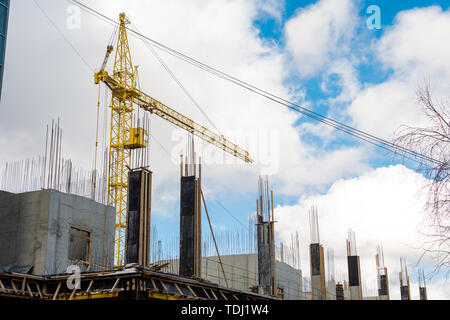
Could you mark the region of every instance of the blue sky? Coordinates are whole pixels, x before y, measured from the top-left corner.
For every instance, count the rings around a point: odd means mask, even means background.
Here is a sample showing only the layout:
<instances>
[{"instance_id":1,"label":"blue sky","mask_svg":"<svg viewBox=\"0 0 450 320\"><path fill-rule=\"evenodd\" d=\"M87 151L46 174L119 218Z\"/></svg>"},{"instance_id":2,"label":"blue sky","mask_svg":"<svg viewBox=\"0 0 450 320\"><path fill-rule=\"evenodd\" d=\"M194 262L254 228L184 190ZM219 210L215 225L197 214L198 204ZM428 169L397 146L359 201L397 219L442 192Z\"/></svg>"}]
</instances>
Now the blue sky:
<instances>
[{"instance_id":1,"label":"blue sky","mask_svg":"<svg viewBox=\"0 0 450 320\"><path fill-rule=\"evenodd\" d=\"M394 26L396 17L399 12L416 8L422 8L434 5L440 6L445 11L450 5L450 1L363 1L356 3L359 7L359 14L358 37L350 45L352 49L365 56L368 60L356 63L357 77L362 87L372 86L386 82L395 72L389 68L383 68L382 64L370 50L365 50L364 47L383 37L386 31ZM225 230L246 229L249 214L255 211L256 187L255 180L255 192L237 195L232 193L217 194L216 198L220 205L213 199L207 199L207 203L213 222L217 227L217 233L221 229ZM343 103L337 106L330 107L329 101L340 94L343 89L339 84L338 75L331 75L328 80L328 90L324 91L322 87L323 81L323 74L319 73L309 77L303 77L295 69L287 70L285 81L286 86L295 86L299 84L305 91L305 95L310 107L315 111L325 115L330 114L330 108L334 108L331 117L338 115L340 107L344 111L348 106L349 102ZM262 40L273 44L281 51L286 50L286 43L285 24L307 6L317 3L317 1L285 1L282 11L281 19L262 13L253 21L253 26L257 29ZM302 140L321 149L330 151L339 149L343 147L355 147L360 146L362 142L340 133L325 145L320 137L307 133L301 136ZM412 162L402 162L391 154L379 148L370 148L366 161L367 166L374 169L401 163L414 170L416 165ZM369 16L366 12L368 5L378 5L381 10L381 30L368 30L365 24L366 20ZM158 229L170 231L177 227L177 215L173 216L169 221L166 216L162 217L156 215L153 220ZM297 195L291 196L283 194L277 195L277 186L274 182L276 198L275 203L283 206L296 205L299 200ZM306 188L303 197L318 191L312 186ZM314 121L304 118L298 118L297 125ZM347 115L337 119L351 124L351 120ZM203 232L209 232L207 225L204 220ZM340 178L351 178L357 176L350 174ZM229 211L235 216L230 217ZM326 187L320 191L326 192ZM236 218L242 223L236 223ZM222 205L226 207L227 211L223 209Z\"/></svg>"},{"instance_id":2,"label":"blue sky","mask_svg":"<svg viewBox=\"0 0 450 320\"><path fill-rule=\"evenodd\" d=\"M358 26L366 33L366 40L368 44L373 38L380 38L385 30L393 25L396 15L400 12L406 10L437 5L445 9L450 6L450 1L391 1L361 1L359 5L360 9L359 16L360 22L364 23L369 16L366 12L368 5L378 5L381 9L381 29L368 31L365 25ZM260 33L260 37L268 41L275 41L281 50L285 50L285 35L283 31L286 21L293 17L298 11L318 1L285 1L282 11L282 20L263 14L258 15L253 24ZM324 115L329 111L328 99L338 95L342 88L336 84L331 86L326 93L321 88L322 74L305 79L299 76L295 70L288 70L289 75L285 80L288 85L296 83L300 83L305 88L307 99L312 102L311 109ZM227 194L217 195L217 199L246 226L248 214L254 210L253 198L257 198L255 193L244 198ZM363 85L382 83L393 71L389 70L380 70L378 60L370 63L358 65L358 77ZM368 162L372 168L376 168L393 164L404 163L411 168L416 168L413 162L401 162L390 153L382 149L374 148ZM233 228L242 226L214 201L209 201L210 211L217 212L214 217L215 223ZM323 149L332 150L346 145L351 146L365 143L339 132L339 138L332 141ZM153 222L163 229L172 229L172 223L176 223L177 218L169 224L166 218L156 217ZM321 145L323 141L314 136L305 135L301 138L313 144ZM287 204L291 204L299 199L295 197L284 197L278 201ZM307 118L299 118L298 124L305 122L315 122Z\"/></svg>"},{"instance_id":3,"label":"blue sky","mask_svg":"<svg viewBox=\"0 0 450 320\"><path fill-rule=\"evenodd\" d=\"M392 25L397 14L401 11L419 7L426 7L432 5L438 5L445 9L450 5L450 1L363 1L359 3L360 10L359 14L360 22L365 24L365 19L370 16L366 13L368 5L378 5L381 9L381 22L382 26L380 30L367 31L365 25L358 26L365 34L367 43L382 36L383 32ZM275 41L281 50L285 49L285 38L284 29L286 21L295 16L296 12L318 1L285 1L282 11L282 20L263 14L258 15L253 24L258 30L262 39L269 41ZM325 115L329 112L328 99L339 94L342 89L338 84L332 85L326 93L321 88L322 74L305 79L299 76L295 70L288 70L289 75L286 79L286 84L299 83L305 88L307 99L312 102L311 108L315 111ZM255 192L244 197L226 194L218 194L216 198L246 226L248 216L254 209ZM375 84L383 82L391 74L391 70L379 70L379 61L371 61L371 63L357 65L358 77L363 84ZM209 201L210 211L214 213L213 219L216 224L226 226L231 229L237 227L243 227L214 201ZM374 149L367 163L374 168L399 163L392 155L381 149ZM340 148L344 145L352 146L361 144L361 141L340 133L338 139L334 139L325 149ZM166 216L162 217L156 215L153 220L160 230L173 230L173 226L177 223L177 218L168 220ZM321 145L322 141L316 137L306 135L301 138L313 144ZM291 204L297 201L297 197L284 197L276 200L286 204ZM299 118L299 124L305 121L314 122L309 119ZM410 168L414 168L414 164L409 163Z\"/></svg>"}]
</instances>

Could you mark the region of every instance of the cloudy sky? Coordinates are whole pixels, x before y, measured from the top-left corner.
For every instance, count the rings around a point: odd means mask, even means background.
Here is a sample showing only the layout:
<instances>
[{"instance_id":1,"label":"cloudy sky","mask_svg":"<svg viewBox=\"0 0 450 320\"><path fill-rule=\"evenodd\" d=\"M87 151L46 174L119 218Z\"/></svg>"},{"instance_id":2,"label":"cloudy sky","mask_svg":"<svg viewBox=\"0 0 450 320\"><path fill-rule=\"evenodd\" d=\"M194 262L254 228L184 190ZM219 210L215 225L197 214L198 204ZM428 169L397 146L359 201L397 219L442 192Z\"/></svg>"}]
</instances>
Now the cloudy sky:
<instances>
[{"instance_id":1,"label":"cloudy sky","mask_svg":"<svg viewBox=\"0 0 450 320\"><path fill-rule=\"evenodd\" d=\"M325 0L313 1L208 0L160 1L118 0L84 0L86 4L115 19L124 11L140 32L196 59L261 88L382 138L391 139L399 125L425 125L424 120L415 99L416 88L426 79L430 80L435 96L447 100L450 80L450 1ZM346 274L345 241L349 227L355 230L365 295L374 295L376 287L375 255L378 242L384 246L386 264L389 270L392 298L399 299L398 275L401 255L407 258L414 300L418 298L417 269L421 266L428 274L434 269L432 260L426 257L419 264L424 197L419 194L420 186L425 182L412 163L403 163L390 154L324 126L160 52L161 57L211 119L205 117L172 79L142 41L130 36L133 63L139 66L142 90L205 126L216 126L220 132L249 150L257 163L248 166L196 142L197 150L203 150L203 176L208 208L217 231L247 229L249 216L255 212L258 174L268 174L275 198L278 241L289 241L291 234L300 231L303 274L309 274L308 252L309 236L308 210L313 204L318 207L321 240L325 248L334 249L338 280L343 280ZM59 33L32 0L14 1L11 8L2 97L0 105L0 164L43 155L45 144L45 126L59 116L64 130L63 154L80 167L91 170L94 156L97 90L93 82L93 70L100 68L113 27L83 11L79 12L66 1L36 0L57 27ZM153 221L161 235L178 233L179 168L176 162L185 135L160 119L152 118L150 157L154 178L153 201ZM429 298L450 299L450 286L442 274L428 280ZM368 7L378 5L381 15L379 28L369 28L366 21L373 22ZM108 117L100 117L101 145L107 145L103 128L108 128ZM108 93L102 86L101 115L107 113Z\"/></svg>"}]
</instances>

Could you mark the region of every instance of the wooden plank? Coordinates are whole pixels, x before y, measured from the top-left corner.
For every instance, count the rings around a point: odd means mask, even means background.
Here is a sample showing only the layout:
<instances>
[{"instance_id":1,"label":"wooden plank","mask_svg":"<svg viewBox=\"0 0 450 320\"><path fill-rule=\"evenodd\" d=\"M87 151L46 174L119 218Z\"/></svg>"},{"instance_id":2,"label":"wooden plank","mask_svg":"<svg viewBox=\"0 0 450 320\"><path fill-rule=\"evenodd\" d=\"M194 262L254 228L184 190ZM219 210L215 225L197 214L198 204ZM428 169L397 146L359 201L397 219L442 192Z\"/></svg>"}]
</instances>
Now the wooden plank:
<instances>
[{"instance_id":1,"label":"wooden plank","mask_svg":"<svg viewBox=\"0 0 450 320\"><path fill-rule=\"evenodd\" d=\"M26 278L23 278L21 286L21 292L24 292L25 290Z\"/></svg>"},{"instance_id":2,"label":"wooden plank","mask_svg":"<svg viewBox=\"0 0 450 320\"><path fill-rule=\"evenodd\" d=\"M202 287L203 288L201 288L206 295L208 299L212 299L211 298L206 289Z\"/></svg>"},{"instance_id":3,"label":"wooden plank","mask_svg":"<svg viewBox=\"0 0 450 320\"><path fill-rule=\"evenodd\" d=\"M95 280L91 280L86 291L88 293L89 293L91 288L94 281Z\"/></svg>"},{"instance_id":4,"label":"wooden plank","mask_svg":"<svg viewBox=\"0 0 450 320\"><path fill-rule=\"evenodd\" d=\"M69 235L75 237L80 238L86 240L88 240L89 242L90 238L89 236L85 236L83 235L77 234L70 232L69 231Z\"/></svg>"},{"instance_id":5,"label":"wooden plank","mask_svg":"<svg viewBox=\"0 0 450 320\"><path fill-rule=\"evenodd\" d=\"M180 295L185 295L183 293L177 284L178 283L173 282L175 283L173 283L176 288L178 291Z\"/></svg>"},{"instance_id":6,"label":"wooden plank","mask_svg":"<svg viewBox=\"0 0 450 320\"><path fill-rule=\"evenodd\" d=\"M152 192L152 173L153 172L149 171L148 176L148 180L147 189L148 189L146 201L147 214L146 219L147 217L146 226L146 238L147 240L145 244L146 248L145 250L147 259L146 257L145 265L146 267L149 263L150 253L150 246L151 224L151 214Z\"/></svg>"},{"instance_id":7,"label":"wooden plank","mask_svg":"<svg viewBox=\"0 0 450 320\"><path fill-rule=\"evenodd\" d=\"M145 171L141 169L140 176L141 174L140 181L140 185L139 214L139 230L138 251L138 264L143 265L144 265L143 260L144 260L143 251L143 245L144 239L143 228L144 221L143 223L144 217L144 205L145 175Z\"/></svg>"},{"instance_id":8,"label":"wooden plank","mask_svg":"<svg viewBox=\"0 0 450 320\"><path fill-rule=\"evenodd\" d=\"M30 296L31 297L35 296L34 295L32 291L28 282L27 281L26 285L28 292Z\"/></svg>"},{"instance_id":9,"label":"wooden plank","mask_svg":"<svg viewBox=\"0 0 450 320\"><path fill-rule=\"evenodd\" d=\"M36 283L37 290L40 298L43 299L43 295L41 289L40 288L40 284L38 283Z\"/></svg>"},{"instance_id":10,"label":"wooden plank","mask_svg":"<svg viewBox=\"0 0 450 320\"><path fill-rule=\"evenodd\" d=\"M72 300L76 292L77 288L77 286L74 286L74 287L69 298L69 300Z\"/></svg>"},{"instance_id":11,"label":"wooden plank","mask_svg":"<svg viewBox=\"0 0 450 320\"><path fill-rule=\"evenodd\" d=\"M13 279L10 280L11 284L11 285L15 294L17 294L17 289L14 283Z\"/></svg>"},{"instance_id":12,"label":"wooden plank","mask_svg":"<svg viewBox=\"0 0 450 320\"><path fill-rule=\"evenodd\" d=\"M210 289L211 292L214 297L215 300L218 300L218 298L213 289Z\"/></svg>"},{"instance_id":13,"label":"wooden plank","mask_svg":"<svg viewBox=\"0 0 450 320\"><path fill-rule=\"evenodd\" d=\"M159 281L164 289L165 292L169 292L169 291L165 285L164 281L160 280Z\"/></svg>"},{"instance_id":14,"label":"wooden plank","mask_svg":"<svg viewBox=\"0 0 450 320\"><path fill-rule=\"evenodd\" d=\"M53 296L52 300L56 300L56 298L59 293L59 291L61 287L62 283L62 282L61 280L58 284L57 288Z\"/></svg>"},{"instance_id":15,"label":"wooden plank","mask_svg":"<svg viewBox=\"0 0 450 320\"><path fill-rule=\"evenodd\" d=\"M113 286L110 291L111 292L115 291L117 288L118 284L120 280L120 278L117 278Z\"/></svg>"},{"instance_id":16,"label":"wooden plank","mask_svg":"<svg viewBox=\"0 0 450 320\"><path fill-rule=\"evenodd\" d=\"M188 285L186 285L186 286L190 292L193 297L197 297L197 296L190 286Z\"/></svg>"}]
</instances>

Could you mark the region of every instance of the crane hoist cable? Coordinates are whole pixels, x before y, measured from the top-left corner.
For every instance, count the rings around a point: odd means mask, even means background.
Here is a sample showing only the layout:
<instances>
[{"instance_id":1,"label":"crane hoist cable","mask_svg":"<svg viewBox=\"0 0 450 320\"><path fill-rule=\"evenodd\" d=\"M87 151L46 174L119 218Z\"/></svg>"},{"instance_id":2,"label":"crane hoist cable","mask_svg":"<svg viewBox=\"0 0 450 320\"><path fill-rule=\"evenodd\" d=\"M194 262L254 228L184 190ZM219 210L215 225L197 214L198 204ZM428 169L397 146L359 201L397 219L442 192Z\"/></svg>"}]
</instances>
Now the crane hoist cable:
<instances>
[{"instance_id":1,"label":"crane hoist cable","mask_svg":"<svg viewBox=\"0 0 450 320\"><path fill-rule=\"evenodd\" d=\"M100 111L101 83L99 83L98 86L98 94L96 124L96 139L95 143L94 164L94 170L92 176L92 193L91 197L95 200L95 195L97 183L97 161L99 133L99 125ZM108 43L108 48L109 52L111 52L113 47L113 44L118 27L116 26L114 29L110 39ZM103 63L102 68L103 69L106 67L107 57L106 57Z\"/></svg>"},{"instance_id":2,"label":"crane hoist cable","mask_svg":"<svg viewBox=\"0 0 450 320\"><path fill-rule=\"evenodd\" d=\"M215 124L199 104L189 92L174 73L168 66L161 57L156 51L153 47L152 44L143 37L134 23L131 23L131 25L134 29L139 38L147 47L170 76L177 84L182 90L185 94L214 128L222 137L223 135Z\"/></svg>"},{"instance_id":3,"label":"crane hoist cable","mask_svg":"<svg viewBox=\"0 0 450 320\"><path fill-rule=\"evenodd\" d=\"M32 0L38 8L54 28L60 35L64 40L73 50L87 67L92 71L90 72L94 72L94 68L85 60L81 54L76 48L68 39L44 10L38 3L36 0Z\"/></svg>"},{"instance_id":4,"label":"crane hoist cable","mask_svg":"<svg viewBox=\"0 0 450 320\"><path fill-rule=\"evenodd\" d=\"M55 29L70 46L79 57L84 64L92 71L94 70L87 61L70 41L62 32L42 7L38 4L36 0L33 0L38 8L51 24ZM108 46L114 46L114 43L118 29L118 25L115 21L103 20L110 24L114 27L110 40L108 42ZM104 111L103 137L102 142L102 149L104 150L106 146L105 144L107 139L107 108L105 108ZM246 228L246 226L237 218L216 198L212 197L215 202L231 217L239 223L242 227ZM171 154L155 136L150 132L149 133L150 137L153 139L166 154L170 159ZM107 101L109 96L107 90L105 90L105 102ZM152 115L150 114L149 119L150 125L151 127L151 121ZM203 190L207 186L203 185ZM151 154L149 151L149 157ZM71 0L66 0L69 2ZM215 124L211 123L213 126Z\"/></svg>"},{"instance_id":5,"label":"crane hoist cable","mask_svg":"<svg viewBox=\"0 0 450 320\"><path fill-rule=\"evenodd\" d=\"M289 109L302 114L312 119L364 141L393 153L398 154L405 158L418 163L428 162L440 165L446 165L445 162L432 158L410 149L400 146L381 138L322 115L298 104L278 96L248 83L210 66L201 62L150 38L133 30L129 29L132 34L138 38L142 37L151 43L157 48L175 57L201 69L219 77L275 102ZM78 6L90 14L107 22L113 24L117 24L114 20L96 10L89 7L77 0L65 0Z\"/></svg>"},{"instance_id":6,"label":"crane hoist cable","mask_svg":"<svg viewBox=\"0 0 450 320\"><path fill-rule=\"evenodd\" d=\"M156 115L177 127L182 129L229 154L248 163L254 162L248 151L222 137L146 93L138 85L138 73L137 66L132 63L131 49L128 39L128 26L130 22L125 13L120 13L119 18L120 23L115 51L114 65L110 74L106 69L108 59L113 49L112 45L108 45L102 65L99 71L94 73L94 83L98 84L102 81L112 92L111 105L111 115L109 155L108 196L108 204L116 207L116 227L114 265L119 266L123 265L126 244L125 240L128 214L127 210L128 202L128 189L129 185L127 173L136 159L136 153L133 154L133 150L147 148L146 138L148 129L143 128L133 115L135 106Z\"/></svg>"}]
</instances>

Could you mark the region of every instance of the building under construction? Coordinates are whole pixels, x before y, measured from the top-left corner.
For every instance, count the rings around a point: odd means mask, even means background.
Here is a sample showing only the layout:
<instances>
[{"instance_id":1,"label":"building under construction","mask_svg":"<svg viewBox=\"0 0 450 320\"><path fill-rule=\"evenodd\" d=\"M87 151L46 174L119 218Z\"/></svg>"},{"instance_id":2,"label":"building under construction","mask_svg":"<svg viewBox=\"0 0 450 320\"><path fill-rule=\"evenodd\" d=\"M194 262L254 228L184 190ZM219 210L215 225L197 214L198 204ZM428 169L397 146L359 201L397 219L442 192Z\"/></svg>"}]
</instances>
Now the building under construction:
<instances>
[{"instance_id":1,"label":"building under construction","mask_svg":"<svg viewBox=\"0 0 450 320\"><path fill-rule=\"evenodd\" d=\"M138 69L132 62L128 38L130 23L125 14L121 14L100 68L94 75L94 83L105 85L111 92L110 144L97 162L98 132L95 151L94 170L87 173L73 167L71 161L63 158L61 152L62 130L57 120L47 130L45 155L35 160L6 165L0 183L0 267L0 298L50 300L118 299L211 300L363 300L360 261L356 249L355 233L350 230L346 245L348 276L343 283L337 281L334 268L334 249L327 250L327 264L319 234L319 212L317 206L310 209L309 281L302 272L299 253L300 241L297 233L289 247L277 242L275 210L275 192L270 189L268 177L260 177L257 183L258 190L256 200L255 217L250 236L256 245L245 253L223 254L220 249L224 245L216 240L202 188L202 164L195 152L193 136L248 164L254 161L248 152L147 94L140 87ZM152 259L154 247L151 242L152 225L151 221L153 173L149 169L147 147L150 128L148 114L154 114L173 125L186 131L190 138L185 153L180 159L179 222L177 251L171 259ZM388 278L383 253L379 250L376 259L376 276L379 284L377 300L390 299ZM401 259L400 289L402 300L411 299L409 278L405 259ZM204 233L210 233L215 254L205 254ZM425 276L422 272L420 287L420 298L426 300ZM202 230L202 213L208 220L209 230ZM107 63L114 54L113 72L107 72ZM73 285L68 285L74 273L80 274ZM139 109L145 116L136 115Z\"/></svg>"}]
</instances>

